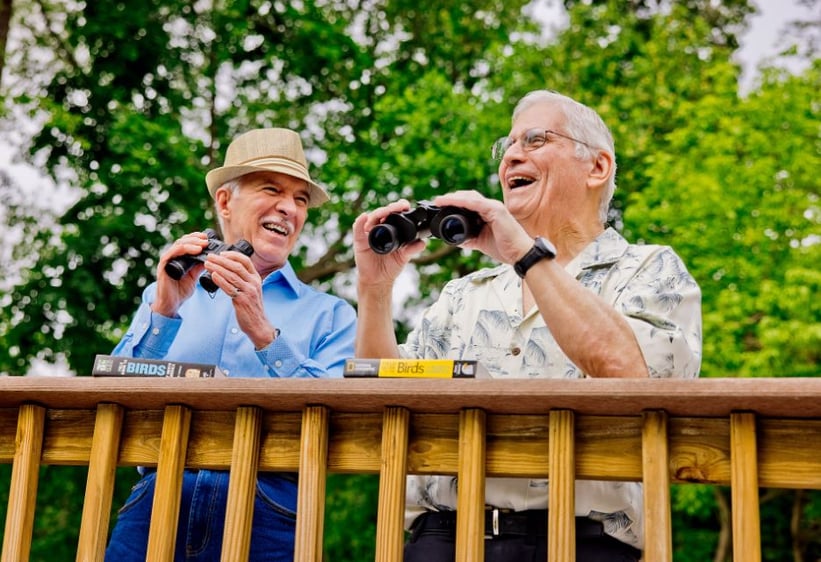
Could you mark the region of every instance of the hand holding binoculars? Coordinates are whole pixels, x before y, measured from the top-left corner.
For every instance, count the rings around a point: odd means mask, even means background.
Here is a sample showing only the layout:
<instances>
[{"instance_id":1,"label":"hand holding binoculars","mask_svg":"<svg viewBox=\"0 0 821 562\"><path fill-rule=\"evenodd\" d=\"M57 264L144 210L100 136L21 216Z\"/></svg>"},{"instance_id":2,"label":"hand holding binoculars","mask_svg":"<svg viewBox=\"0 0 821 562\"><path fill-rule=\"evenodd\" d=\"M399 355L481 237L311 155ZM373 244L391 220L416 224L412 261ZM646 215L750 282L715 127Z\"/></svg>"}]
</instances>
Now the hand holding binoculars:
<instances>
[{"instance_id":1,"label":"hand holding binoculars","mask_svg":"<svg viewBox=\"0 0 821 562\"><path fill-rule=\"evenodd\" d=\"M384 222L374 227L369 234L369 245L374 252L381 254L388 254L403 245L423 237L432 236L438 238L451 245L458 245L478 235L485 223L476 212L463 208L450 206L441 208L426 202L421 202L416 208L400 213L393 213L387 216Z\"/></svg>"}]
</instances>

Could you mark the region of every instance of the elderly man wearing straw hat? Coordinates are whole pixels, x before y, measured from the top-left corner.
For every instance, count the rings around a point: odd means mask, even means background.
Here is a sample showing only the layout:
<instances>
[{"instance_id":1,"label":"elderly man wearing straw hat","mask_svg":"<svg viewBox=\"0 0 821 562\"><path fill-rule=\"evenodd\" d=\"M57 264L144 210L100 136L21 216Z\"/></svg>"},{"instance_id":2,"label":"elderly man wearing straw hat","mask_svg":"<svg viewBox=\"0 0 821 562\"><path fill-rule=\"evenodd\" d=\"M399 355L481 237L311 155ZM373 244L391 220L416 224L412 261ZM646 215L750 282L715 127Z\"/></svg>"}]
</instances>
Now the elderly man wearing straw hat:
<instances>
[{"instance_id":1,"label":"elderly man wearing straw hat","mask_svg":"<svg viewBox=\"0 0 821 562\"><path fill-rule=\"evenodd\" d=\"M181 237L160 256L156 282L147 287L129 329L114 351L116 355L218 365L227 376L252 377L341 377L344 359L353 356L356 316L353 307L341 299L316 290L299 281L287 260L305 223L309 209L328 201L327 192L310 177L299 134L285 128L255 129L237 137L227 149L224 165L207 173L206 182L216 210L226 248L218 252L203 252L210 244L205 232L194 232ZM185 470L174 560L207 561L220 559L229 476L227 471ZM254 510L250 561L289 561L293 559L296 501L296 474L259 473ZM119 514L106 554L106 560L122 562L145 560L155 478L154 469L141 469L143 475ZM188 259L190 270L169 276L168 263ZM249 242L253 252L230 251L242 240ZM206 272L212 283L203 284L198 279Z\"/></svg>"}]
</instances>

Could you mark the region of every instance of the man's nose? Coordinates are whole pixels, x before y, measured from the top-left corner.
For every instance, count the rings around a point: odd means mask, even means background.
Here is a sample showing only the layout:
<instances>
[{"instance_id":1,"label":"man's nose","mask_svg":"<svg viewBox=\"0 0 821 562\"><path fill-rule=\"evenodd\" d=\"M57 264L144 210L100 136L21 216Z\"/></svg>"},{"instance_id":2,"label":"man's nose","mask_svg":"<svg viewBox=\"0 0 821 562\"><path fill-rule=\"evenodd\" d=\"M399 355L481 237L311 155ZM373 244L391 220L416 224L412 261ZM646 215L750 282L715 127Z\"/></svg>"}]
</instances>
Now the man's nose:
<instances>
[{"instance_id":1,"label":"man's nose","mask_svg":"<svg viewBox=\"0 0 821 562\"><path fill-rule=\"evenodd\" d=\"M517 162L523 160L525 157L526 151L524 150L522 141L518 139L510 145L503 155L502 160L503 163Z\"/></svg>"},{"instance_id":2,"label":"man's nose","mask_svg":"<svg viewBox=\"0 0 821 562\"><path fill-rule=\"evenodd\" d=\"M276 204L276 209L281 213L288 215L294 214L296 210L297 206L296 201L293 197L289 196L284 196L279 198Z\"/></svg>"}]
</instances>

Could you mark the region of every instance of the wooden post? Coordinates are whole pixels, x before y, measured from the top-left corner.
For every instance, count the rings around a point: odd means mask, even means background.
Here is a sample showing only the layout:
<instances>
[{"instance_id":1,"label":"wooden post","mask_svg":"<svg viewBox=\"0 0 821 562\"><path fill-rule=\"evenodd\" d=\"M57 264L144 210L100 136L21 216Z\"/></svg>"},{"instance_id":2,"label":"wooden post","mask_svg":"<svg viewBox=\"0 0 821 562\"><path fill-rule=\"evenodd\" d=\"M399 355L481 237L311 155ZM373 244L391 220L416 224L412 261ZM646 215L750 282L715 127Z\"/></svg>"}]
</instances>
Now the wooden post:
<instances>
[{"instance_id":1,"label":"wooden post","mask_svg":"<svg viewBox=\"0 0 821 562\"><path fill-rule=\"evenodd\" d=\"M301 434L295 553L294 559L303 562L321 562L324 526L324 515L330 414L328 408L321 406L309 406L304 409Z\"/></svg>"},{"instance_id":2,"label":"wooden post","mask_svg":"<svg viewBox=\"0 0 821 562\"><path fill-rule=\"evenodd\" d=\"M98 405L92 442L87 479L76 561L80 562L103 561L108 533L120 439L124 415L123 407L115 404L102 403Z\"/></svg>"},{"instance_id":3,"label":"wooden post","mask_svg":"<svg viewBox=\"0 0 821 562\"><path fill-rule=\"evenodd\" d=\"M250 546L257 475L260 447L262 420L262 410L257 407L239 407L236 414L226 513L226 519L221 557L221 562L231 562L249 559Z\"/></svg>"},{"instance_id":4,"label":"wooden post","mask_svg":"<svg viewBox=\"0 0 821 562\"><path fill-rule=\"evenodd\" d=\"M551 410L549 417L549 488L548 511L548 562L565 562L575 560L575 445L574 441L575 423L574 411L568 410Z\"/></svg>"},{"instance_id":5,"label":"wooden post","mask_svg":"<svg viewBox=\"0 0 821 562\"><path fill-rule=\"evenodd\" d=\"M472 562L484 560L484 515L485 493L486 447L486 414L482 409L468 408L460 411L459 426L459 455L456 542L456 562Z\"/></svg>"},{"instance_id":6,"label":"wooden post","mask_svg":"<svg viewBox=\"0 0 821 562\"><path fill-rule=\"evenodd\" d=\"M410 412L406 408L388 407L384 409L381 448L381 467L380 474L375 561L380 562L394 562L402 559L404 540L404 520Z\"/></svg>"},{"instance_id":7,"label":"wooden post","mask_svg":"<svg viewBox=\"0 0 821 562\"><path fill-rule=\"evenodd\" d=\"M16 436L16 443L11 478L2 553L2 562L25 562L29 561L39 476L39 469L43 445L46 408L31 404L22 404L19 409Z\"/></svg>"},{"instance_id":8,"label":"wooden post","mask_svg":"<svg viewBox=\"0 0 821 562\"><path fill-rule=\"evenodd\" d=\"M730 417L731 447L731 485L733 545L734 560L740 562L761 562L760 515L756 428L756 419L754 413L732 413Z\"/></svg>"},{"instance_id":9,"label":"wooden post","mask_svg":"<svg viewBox=\"0 0 821 562\"><path fill-rule=\"evenodd\" d=\"M191 418L191 410L181 405L169 405L165 409L161 438L147 549L147 560L159 562L173 562L181 498L183 473L185 466Z\"/></svg>"},{"instance_id":10,"label":"wooden post","mask_svg":"<svg viewBox=\"0 0 821 562\"><path fill-rule=\"evenodd\" d=\"M642 472L644 503L644 528L645 538L644 559L662 562L672 562L672 532L670 494L670 477L667 420L667 414L662 411L645 411L643 415L642 438Z\"/></svg>"}]
</instances>

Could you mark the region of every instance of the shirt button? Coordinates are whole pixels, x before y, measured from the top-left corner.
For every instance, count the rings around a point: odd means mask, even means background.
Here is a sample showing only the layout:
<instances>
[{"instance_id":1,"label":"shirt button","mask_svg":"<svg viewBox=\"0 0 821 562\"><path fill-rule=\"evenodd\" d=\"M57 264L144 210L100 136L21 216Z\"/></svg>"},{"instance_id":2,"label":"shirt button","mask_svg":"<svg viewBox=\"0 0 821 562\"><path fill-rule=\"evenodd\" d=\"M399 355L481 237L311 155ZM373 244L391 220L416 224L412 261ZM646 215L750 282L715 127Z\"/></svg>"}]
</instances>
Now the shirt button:
<instances>
[{"instance_id":1,"label":"shirt button","mask_svg":"<svg viewBox=\"0 0 821 562\"><path fill-rule=\"evenodd\" d=\"M156 336L157 335L159 335L160 331L159 329L155 327L155 328L152 329L152 334Z\"/></svg>"},{"instance_id":2,"label":"shirt button","mask_svg":"<svg viewBox=\"0 0 821 562\"><path fill-rule=\"evenodd\" d=\"M223 371L226 376L228 376L230 374L230 370L227 370L227 369Z\"/></svg>"},{"instance_id":3,"label":"shirt button","mask_svg":"<svg viewBox=\"0 0 821 562\"><path fill-rule=\"evenodd\" d=\"M511 352L513 356L518 356L521 352L521 348L517 346L511 349Z\"/></svg>"},{"instance_id":4,"label":"shirt button","mask_svg":"<svg viewBox=\"0 0 821 562\"><path fill-rule=\"evenodd\" d=\"M238 331L238 329L236 328L232 328L231 331L232 334L236 334Z\"/></svg>"},{"instance_id":5,"label":"shirt button","mask_svg":"<svg viewBox=\"0 0 821 562\"><path fill-rule=\"evenodd\" d=\"M282 361L280 360L278 360L274 362L274 366L278 368L282 366Z\"/></svg>"}]
</instances>

